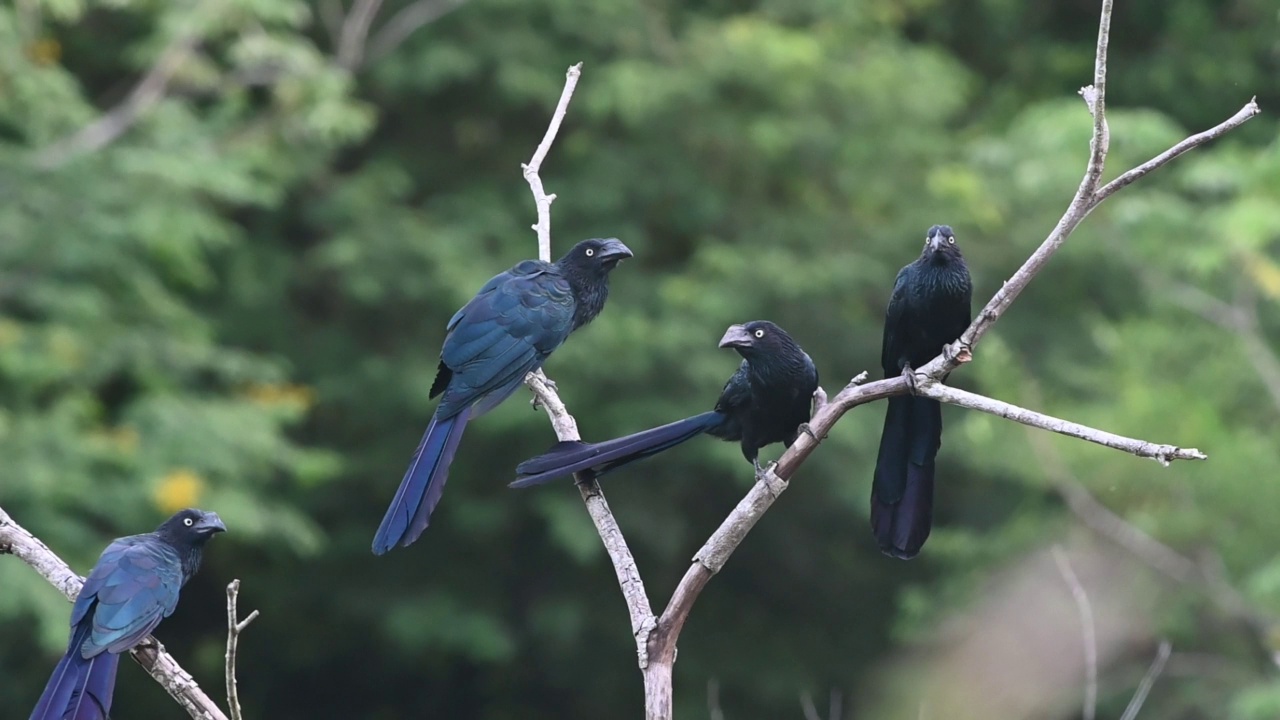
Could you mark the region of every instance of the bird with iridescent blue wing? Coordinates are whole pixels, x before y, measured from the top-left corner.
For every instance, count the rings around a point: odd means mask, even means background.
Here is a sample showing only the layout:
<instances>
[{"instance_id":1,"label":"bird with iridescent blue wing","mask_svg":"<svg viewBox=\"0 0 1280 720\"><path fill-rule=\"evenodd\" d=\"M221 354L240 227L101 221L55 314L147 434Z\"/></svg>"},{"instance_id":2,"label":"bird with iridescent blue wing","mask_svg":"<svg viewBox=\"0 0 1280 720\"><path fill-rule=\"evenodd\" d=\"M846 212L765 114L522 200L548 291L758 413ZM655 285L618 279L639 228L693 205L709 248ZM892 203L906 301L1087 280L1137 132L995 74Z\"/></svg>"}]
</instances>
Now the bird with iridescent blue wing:
<instances>
[{"instance_id":1,"label":"bird with iridescent blue wing","mask_svg":"<svg viewBox=\"0 0 1280 720\"><path fill-rule=\"evenodd\" d=\"M166 617L174 613L181 588L199 569L205 544L215 534L227 529L216 513L186 508L168 519L153 532L116 539L105 549L85 581L71 612L71 639L31 716L31 720L105 720L110 710L120 655L138 645Z\"/></svg>"},{"instance_id":2,"label":"bird with iridescent blue wing","mask_svg":"<svg viewBox=\"0 0 1280 720\"><path fill-rule=\"evenodd\" d=\"M618 239L589 239L578 243L555 263L527 260L490 279L448 323L436 377L428 397L442 397L375 536L371 549L379 556L395 547L412 545L429 525L431 514L441 498L449 469L467 423L492 409L516 391L528 373L538 369L572 332L590 322L600 313L608 297L608 276L620 261L633 255Z\"/></svg>"}]
</instances>

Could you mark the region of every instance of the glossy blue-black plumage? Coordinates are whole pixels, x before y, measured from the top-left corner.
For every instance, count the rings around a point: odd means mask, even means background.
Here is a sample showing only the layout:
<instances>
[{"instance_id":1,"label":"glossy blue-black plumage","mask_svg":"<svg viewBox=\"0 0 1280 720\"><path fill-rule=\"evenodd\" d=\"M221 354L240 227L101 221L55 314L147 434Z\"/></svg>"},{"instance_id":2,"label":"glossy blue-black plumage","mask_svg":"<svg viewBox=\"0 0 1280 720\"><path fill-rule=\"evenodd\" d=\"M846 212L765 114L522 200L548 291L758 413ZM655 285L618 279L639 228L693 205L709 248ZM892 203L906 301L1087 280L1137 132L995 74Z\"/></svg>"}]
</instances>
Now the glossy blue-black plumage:
<instances>
[{"instance_id":1,"label":"glossy blue-black plumage","mask_svg":"<svg viewBox=\"0 0 1280 720\"><path fill-rule=\"evenodd\" d=\"M429 525L431 514L442 496L449 469L467 422L491 410L512 394L530 371L536 370L573 331L591 321L602 310L608 295L608 275L620 261L633 253L617 239L591 239L580 242L554 264L529 259L492 278L449 321L437 373L428 397L442 397L373 540L373 552L380 556L394 547L411 545Z\"/></svg>"},{"instance_id":2,"label":"glossy blue-black plumage","mask_svg":"<svg viewBox=\"0 0 1280 720\"><path fill-rule=\"evenodd\" d=\"M218 515L188 508L174 515L154 532L114 540L103 552L82 587L71 612L71 636L66 653L58 663L31 716L31 720L101 720L107 717L110 709L120 654L132 649L176 609L180 589L198 570L204 545L213 534L226 530Z\"/></svg>"},{"instance_id":3,"label":"glossy blue-black plumage","mask_svg":"<svg viewBox=\"0 0 1280 720\"><path fill-rule=\"evenodd\" d=\"M776 442L791 444L799 432L798 427L808 420L813 394L819 384L817 370L809 357L784 330L767 320L730 326L721 342L721 347L732 347L744 357L738 369L725 385L714 410L665 425L600 443L561 442L544 454L521 463L517 468L518 479L510 485L517 488L540 484L575 472L586 471L595 477L671 448L704 433L729 441L739 441L745 459L756 465L760 448Z\"/></svg>"},{"instance_id":4,"label":"glossy blue-black plumage","mask_svg":"<svg viewBox=\"0 0 1280 720\"><path fill-rule=\"evenodd\" d=\"M941 407L937 401L915 396L889 397L871 494L871 524L881 550L888 555L906 560L918 554L931 529L936 454L940 448L942 429ZM921 256L899 272L886 312L882 350L882 368L887 378L898 375L907 367L919 368L941 353L943 346L956 340L970 324L972 287L969 273L950 226L934 226L929 229Z\"/></svg>"}]
</instances>

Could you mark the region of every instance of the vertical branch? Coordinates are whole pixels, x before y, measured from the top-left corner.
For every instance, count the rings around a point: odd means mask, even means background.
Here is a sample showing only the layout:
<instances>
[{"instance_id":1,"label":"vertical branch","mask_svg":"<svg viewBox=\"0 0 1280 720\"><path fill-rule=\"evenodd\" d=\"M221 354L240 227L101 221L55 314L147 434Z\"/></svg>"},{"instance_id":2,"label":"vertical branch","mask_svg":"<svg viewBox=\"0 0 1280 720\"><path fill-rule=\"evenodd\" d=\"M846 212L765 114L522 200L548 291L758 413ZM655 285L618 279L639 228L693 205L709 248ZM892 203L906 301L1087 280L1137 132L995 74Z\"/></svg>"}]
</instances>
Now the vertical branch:
<instances>
[{"instance_id":1,"label":"vertical branch","mask_svg":"<svg viewBox=\"0 0 1280 720\"><path fill-rule=\"evenodd\" d=\"M648 641L656 622L640 573L623 535L600 487L594 480L579 473L577 485L586 507L613 565L628 611L633 635L636 640L639 667L644 670L649 666ZM565 84L547 130L529 162L522 165L523 174L530 187L537 208L538 222L533 227L537 234L540 260L549 262L551 257L550 207L556 196L546 194L539 173L541 165L554 142L581 73L582 62L568 68ZM576 422L556 392L554 383L539 370L527 375L525 382L535 394L535 403L544 407L559 441L575 441L580 439Z\"/></svg>"},{"instance_id":2,"label":"vertical branch","mask_svg":"<svg viewBox=\"0 0 1280 720\"><path fill-rule=\"evenodd\" d=\"M539 246L539 259L549 262L551 258L550 225L550 206L557 196L546 194L539 174L541 165L554 142L581 73L582 63L579 62L568 69L562 94L554 111L547 130L529 162L522 165L523 174L530 187L535 199L538 221L532 227L537 235Z\"/></svg>"},{"instance_id":3,"label":"vertical branch","mask_svg":"<svg viewBox=\"0 0 1280 720\"><path fill-rule=\"evenodd\" d=\"M235 579L227 587L227 616L228 634L225 658L226 688L228 701L230 720L242 720L242 713L239 701L236 673L236 662L239 636L248 625L258 617L259 611L255 609L242 621L237 618L237 604L240 579Z\"/></svg>"},{"instance_id":4,"label":"vertical branch","mask_svg":"<svg viewBox=\"0 0 1280 720\"><path fill-rule=\"evenodd\" d=\"M1083 720L1095 720L1097 707L1098 683L1097 674L1098 668L1096 632L1092 605L1067 556L1060 545L1054 545L1052 552L1060 573L1070 589L1077 606L1080 618L1085 657L1085 682L1082 715Z\"/></svg>"}]
</instances>

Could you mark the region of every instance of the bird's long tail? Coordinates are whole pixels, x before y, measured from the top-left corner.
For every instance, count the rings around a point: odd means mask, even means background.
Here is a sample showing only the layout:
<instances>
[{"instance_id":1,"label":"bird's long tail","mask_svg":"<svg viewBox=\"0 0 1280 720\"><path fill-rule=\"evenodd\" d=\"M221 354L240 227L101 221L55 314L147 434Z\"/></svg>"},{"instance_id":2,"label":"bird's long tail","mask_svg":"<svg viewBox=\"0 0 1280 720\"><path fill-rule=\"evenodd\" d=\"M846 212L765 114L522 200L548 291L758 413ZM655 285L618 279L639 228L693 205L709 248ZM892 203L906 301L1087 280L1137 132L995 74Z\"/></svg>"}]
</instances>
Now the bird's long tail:
<instances>
[{"instance_id":1,"label":"bird's long tail","mask_svg":"<svg viewBox=\"0 0 1280 720\"><path fill-rule=\"evenodd\" d=\"M876 466L871 497L871 525L880 548L885 554L902 559L909 559L917 555L928 537L931 529L934 485L935 457L940 447L942 430L941 406L938 401L914 396L898 396L889 398Z\"/></svg>"},{"instance_id":2,"label":"bird's long tail","mask_svg":"<svg viewBox=\"0 0 1280 720\"><path fill-rule=\"evenodd\" d=\"M599 443L561 442L542 455L529 459L517 466L517 480L509 484L514 488L522 488L545 483L556 478L589 469L597 476L631 463L667 450L722 424L726 417L720 413L712 411L651 429Z\"/></svg>"},{"instance_id":3,"label":"bird's long tail","mask_svg":"<svg viewBox=\"0 0 1280 720\"><path fill-rule=\"evenodd\" d=\"M32 713L30 720L106 720L110 709L120 655L104 652L86 660L80 653L80 648L88 634L90 624L86 623L74 633L66 653L57 665Z\"/></svg>"},{"instance_id":4,"label":"bird's long tail","mask_svg":"<svg viewBox=\"0 0 1280 720\"><path fill-rule=\"evenodd\" d=\"M457 449L466 425L472 413L472 408L468 407L455 415L443 419L433 416L374 538L372 548L374 555L382 555L397 545L407 546L416 541L429 524L431 514L441 498L447 478L448 470Z\"/></svg>"}]
</instances>

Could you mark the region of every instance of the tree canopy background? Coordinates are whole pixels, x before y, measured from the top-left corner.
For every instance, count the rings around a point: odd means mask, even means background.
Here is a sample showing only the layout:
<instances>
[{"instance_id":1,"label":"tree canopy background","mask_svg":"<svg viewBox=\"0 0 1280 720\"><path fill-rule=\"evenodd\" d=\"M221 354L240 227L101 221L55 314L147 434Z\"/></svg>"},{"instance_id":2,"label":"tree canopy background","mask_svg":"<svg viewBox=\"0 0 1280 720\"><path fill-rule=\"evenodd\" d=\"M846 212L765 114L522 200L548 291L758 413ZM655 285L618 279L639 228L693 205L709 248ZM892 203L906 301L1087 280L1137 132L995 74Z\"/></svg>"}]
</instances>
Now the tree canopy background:
<instances>
[{"instance_id":1,"label":"tree canopy background","mask_svg":"<svg viewBox=\"0 0 1280 720\"><path fill-rule=\"evenodd\" d=\"M917 1L422 0L442 16L398 42L391 33L405 0L383 5L361 53L342 52L340 0L19 0L0 10L0 505L84 573L110 537L146 531L180 506L215 508L230 526L159 636L212 695L221 695L224 584L242 577L241 609L263 611L240 643L240 693L250 718L621 718L640 714L641 686L623 605L608 561L570 484L517 493L506 488L515 464L555 440L523 391L468 430L436 521L417 545L376 560L367 547L433 407L427 397L446 320L488 277L535 253L533 204L519 169L540 139L570 63L585 61L584 77L542 174L554 204L555 255L583 236L619 236L637 253L616 274L605 314L558 351L547 366L588 439L601 439L707 410L738 358L714 345L727 324L766 317L788 329L814 357L829 391L878 361L882 314L896 269L915 258L929 224L955 226L982 303L1048 232L1078 184L1091 125L1076 90L1091 78L1097 2ZM1102 716L1117 718L1162 637L1175 652L1142 717L1259 719L1280 716L1280 555L1280 362L1280 131L1280 19L1272 0L1124 0L1114 10L1109 83L1112 175L1229 116L1256 92L1265 114L1228 138L1144 180L1095 212L952 381L993 396L1127 435L1203 448L1211 460L1168 467L949 407L933 536L919 560L904 564L879 555L867 529L867 501L883 404L853 410L703 595L682 638L676 672L677 715L706 718L709 686L729 719L801 717L799 697L841 692L848 717L968 717L1077 717L1081 679L1079 623L1046 549L1064 543L1100 609ZM607 478L604 486L656 602L667 596L695 550L752 481L735 446L702 440ZM19 561L0 562L0 717L24 716L66 641L67 603ZM1085 527L1080 491L1192 563L1178 576ZM116 697L123 717L181 717L181 711L144 674L126 667ZM79 133L133 102L137 116L105 143ZM158 62L168 68L164 93L138 100L133 89ZM1008 668L1056 667L1043 687Z\"/></svg>"}]
</instances>

